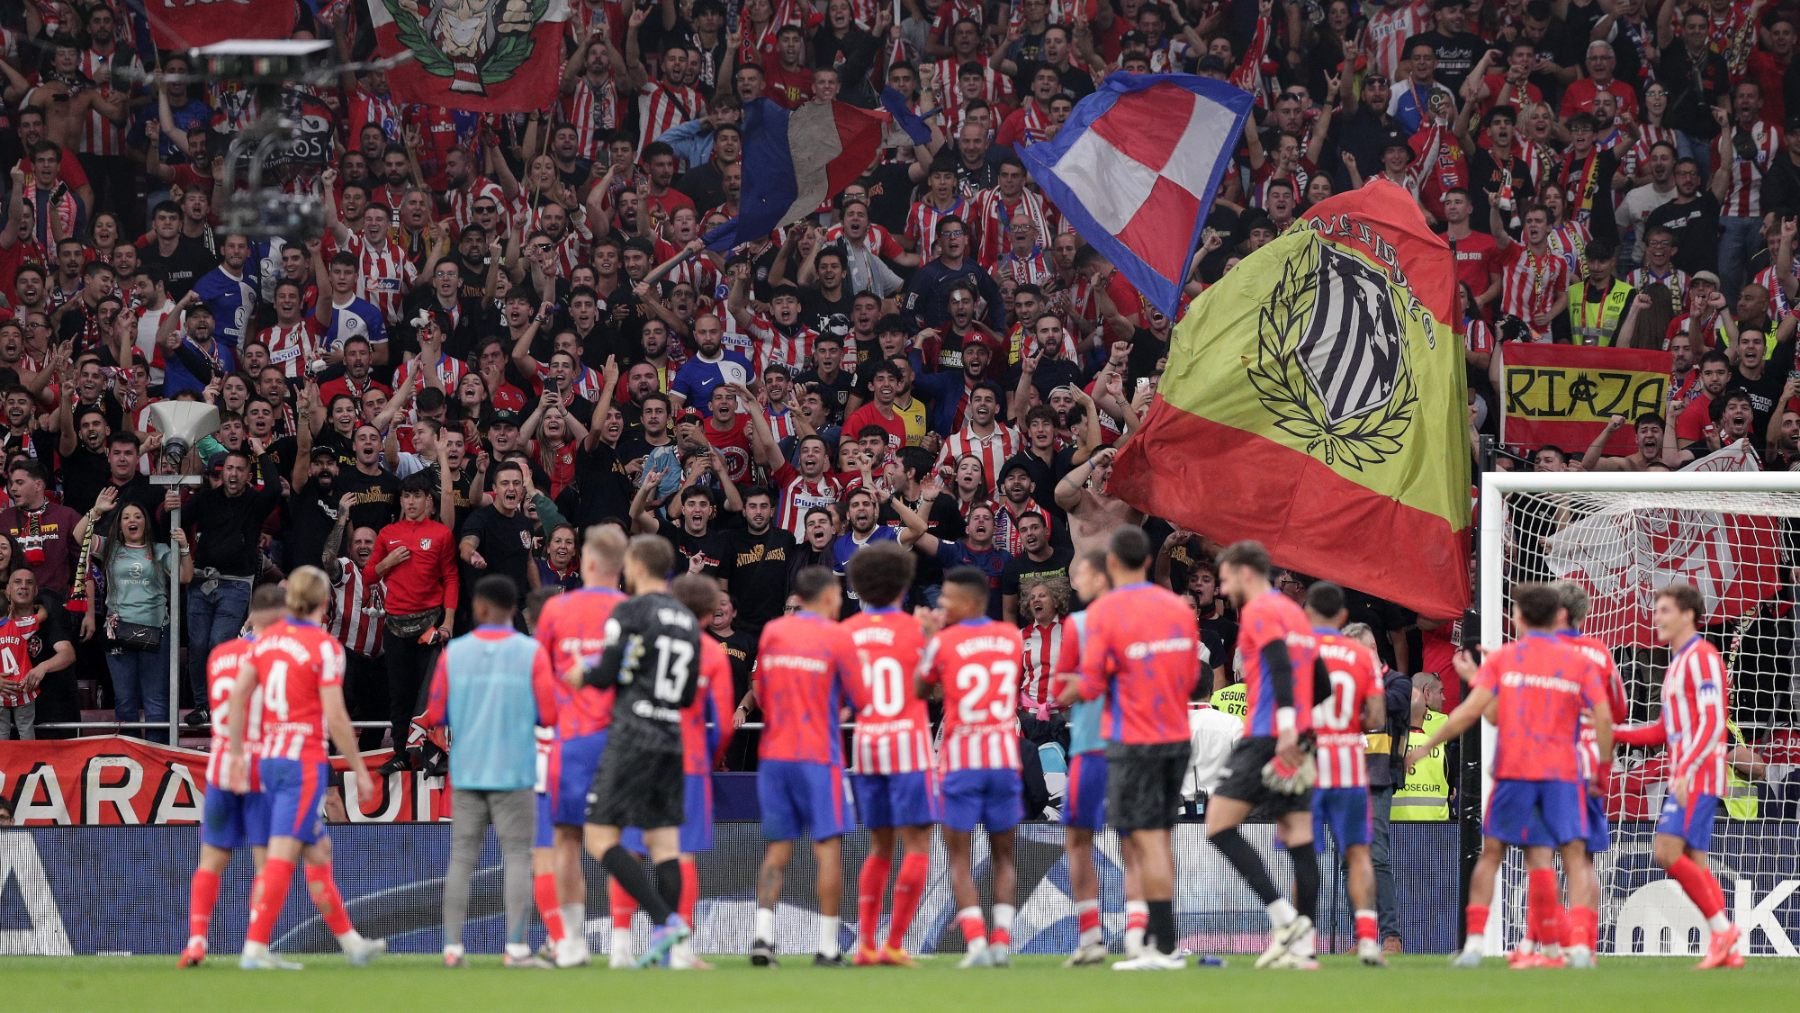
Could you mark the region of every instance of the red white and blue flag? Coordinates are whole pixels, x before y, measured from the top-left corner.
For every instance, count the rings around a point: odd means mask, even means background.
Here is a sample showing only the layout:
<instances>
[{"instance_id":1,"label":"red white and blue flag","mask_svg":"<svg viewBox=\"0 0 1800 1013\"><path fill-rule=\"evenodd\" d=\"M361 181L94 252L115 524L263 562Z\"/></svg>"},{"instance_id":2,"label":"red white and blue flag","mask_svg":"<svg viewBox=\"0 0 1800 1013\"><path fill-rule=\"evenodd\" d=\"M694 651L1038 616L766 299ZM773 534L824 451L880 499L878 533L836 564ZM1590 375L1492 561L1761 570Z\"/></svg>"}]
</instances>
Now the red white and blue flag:
<instances>
[{"instance_id":1,"label":"red white and blue flag","mask_svg":"<svg viewBox=\"0 0 1800 1013\"><path fill-rule=\"evenodd\" d=\"M1174 318L1192 257L1217 189L1253 103L1253 96L1224 82L1199 76L1119 74L1109 77L1099 90L1079 102L1053 139L1019 149L1030 175L1082 236L1119 269L1152 304Z\"/></svg>"},{"instance_id":2,"label":"red white and blue flag","mask_svg":"<svg viewBox=\"0 0 1800 1013\"><path fill-rule=\"evenodd\" d=\"M817 210L824 201L842 192L871 166L879 151L887 116L840 102L810 102L791 112L766 99L755 99L744 106L741 123L743 180L739 217L710 231L705 238L710 249L723 250L756 240Z\"/></svg>"}]
</instances>

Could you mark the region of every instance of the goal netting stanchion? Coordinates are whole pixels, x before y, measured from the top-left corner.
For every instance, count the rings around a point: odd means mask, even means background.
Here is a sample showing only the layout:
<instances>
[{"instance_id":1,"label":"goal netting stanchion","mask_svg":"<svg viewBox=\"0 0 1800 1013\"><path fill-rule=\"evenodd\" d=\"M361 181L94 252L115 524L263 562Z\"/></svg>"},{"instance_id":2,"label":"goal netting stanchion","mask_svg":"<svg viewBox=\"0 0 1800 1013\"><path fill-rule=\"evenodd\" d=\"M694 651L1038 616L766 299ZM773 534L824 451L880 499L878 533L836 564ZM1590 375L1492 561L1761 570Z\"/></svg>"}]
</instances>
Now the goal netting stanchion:
<instances>
[{"instance_id":1,"label":"goal netting stanchion","mask_svg":"<svg viewBox=\"0 0 1800 1013\"><path fill-rule=\"evenodd\" d=\"M1660 716L1660 689L1670 651L1657 643L1651 620L1655 590L1680 579L1701 590L1709 610L1702 632L1725 653L1730 674L1731 790L1715 823L1711 859L1726 898L1726 913L1743 927L1750 954L1794 956L1800 931L1800 788L1800 739L1796 738L1796 652L1800 623L1796 578L1800 564L1800 473L1733 471L1628 473L1492 473L1482 476L1478 597L1482 645L1491 648L1511 639L1512 587L1523 582L1573 579L1588 591L1592 605L1582 631L1608 644L1625 685L1629 710L1614 720L1640 723ZM1651 838L1668 790L1666 755L1658 749L1617 749L1607 802L1613 847L1595 860L1601 886L1601 954L1703 954L1705 919L1654 863ZM1524 927L1524 865L1515 852L1502 869L1489 930L1489 953L1501 953L1518 942ZM1483 738L1483 802L1490 793L1494 728L1486 726ZM1730 467L1753 466L1746 453Z\"/></svg>"}]
</instances>

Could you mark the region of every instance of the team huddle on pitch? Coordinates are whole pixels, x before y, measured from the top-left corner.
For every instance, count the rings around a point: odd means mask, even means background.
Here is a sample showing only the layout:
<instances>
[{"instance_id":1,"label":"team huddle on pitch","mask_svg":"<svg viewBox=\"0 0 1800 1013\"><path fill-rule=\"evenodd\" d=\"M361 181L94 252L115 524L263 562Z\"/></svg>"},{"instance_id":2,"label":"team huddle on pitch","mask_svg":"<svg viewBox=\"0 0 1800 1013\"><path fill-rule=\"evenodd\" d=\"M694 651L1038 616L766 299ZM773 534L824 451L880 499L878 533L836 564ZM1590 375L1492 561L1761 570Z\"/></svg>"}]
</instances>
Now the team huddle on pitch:
<instances>
[{"instance_id":1,"label":"team huddle on pitch","mask_svg":"<svg viewBox=\"0 0 1800 1013\"><path fill-rule=\"evenodd\" d=\"M445 965L462 966L469 876L488 822L496 826L506 866L506 967L571 967L589 963L583 852L610 873L611 967L705 968L690 939L700 888L695 855L712 847L711 773L732 732L730 668L722 647L699 631L720 595L717 582L691 573L669 580L676 558L666 540L595 526L582 546L582 588L544 601L531 640L512 631L517 592L486 580L474 590L477 627L440 657L422 724L450 728L456 828L445 898ZM1010 964L1017 888L1013 835L1024 816L1017 706L1023 643L1016 627L987 619L988 576L970 567L945 573L937 609L903 610L915 563L905 548L876 542L850 558L846 580L860 610L839 622L845 590L829 569L800 569L792 582L800 608L763 629L752 689L764 718L756 786L767 850L759 873L751 965L777 966L775 918L796 840L809 839L816 861L818 940L813 965L913 965L903 945L928 881L933 828L941 830L968 969ZM1593 966L1599 891L1590 856L1608 846L1603 787L1613 742L1668 746L1672 780L1656 838L1656 857L1707 918L1713 934L1703 968L1743 963L1705 856L1724 775L1726 680L1721 654L1696 632L1705 604L1685 583L1658 592L1654 624L1671 651L1660 723L1614 729L1624 695L1606 647L1579 634L1588 599L1576 584L1516 586L1512 620L1518 639L1486 655L1457 655L1469 696L1409 761L1487 717L1498 726L1484 849L1470 888L1467 942L1452 963L1479 965L1496 874L1507 846L1522 848L1530 879L1527 927L1514 966ZM1319 581L1298 605L1271 588L1268 551L1244 541L1219 554L1220 586L1239 610L1238 665L1247 687L1244 725L1206 805L1205 834L1266 906L1272 933L1257 968L1317 968L1315 923L1326 828L1345 857L1359 961L1379 967L1363 732L1385 724L1379 663L1371 650L1342 634L1344 591ZM1184 968L1173 905L1176 877L1170 839L1190 758L1189 702L1203 666L1195 613L1187 601L1147 580L1153 552L1144 531L1129 525L1071 563L1070 583L1088 608L1067 617L1053 689L1069 713L1071 763L1063 817L1079 939L1066 967L1106 964L1093 836L1109 825L1121 836L1127 919L1119 971ZM268 949L297 862L323 920L354 964L384 951L353 928L333 880L322 812L332 742L365 796L372 788L343 704L343 648L318 626L329 588L323 573L307 566L252 598L251 637L216 647L209 666L209 698L217 721L183 967L203 961L221 874L235 849L250 847L258 862L240 967L297 968ZM856 816L872 840L858 877L854 952L840 950L846 716ZM1273 818L1294 870L1294 897L1284 897L1239 827L1253 812ZM457 695L468 673L520 672L513 697ZM983 909L972 867L972 834L985 828L993 873L991 918ZM639 908L652 925L648 948L637 954L630 927ZM537 954L526 943L533 901L549 940ZM1558 852L1569 882L1566 914L1552 858ZM935 737L927 704L936 699L943 715Z\"/></svg>"}]
</instances>

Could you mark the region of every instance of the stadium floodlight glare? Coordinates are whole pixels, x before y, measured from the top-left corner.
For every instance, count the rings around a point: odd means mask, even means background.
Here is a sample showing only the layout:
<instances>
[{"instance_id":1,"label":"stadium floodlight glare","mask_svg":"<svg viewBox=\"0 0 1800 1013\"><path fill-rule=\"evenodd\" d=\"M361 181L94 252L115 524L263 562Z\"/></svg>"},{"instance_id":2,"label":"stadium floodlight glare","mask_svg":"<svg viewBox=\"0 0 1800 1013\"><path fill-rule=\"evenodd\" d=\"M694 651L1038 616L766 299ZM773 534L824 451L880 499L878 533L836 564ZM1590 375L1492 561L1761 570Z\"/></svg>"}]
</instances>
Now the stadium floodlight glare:
<instances>
[{"instance_id":1,"label":"stadium floodlight glare","mask_svg":"<svg viewBox=\"0 0 1800 1013\"><path fill-rule=\"evenodd\" d=\"M219 412L215 406L196 401L162 401L150 406L151 424L156 431L163 434L160 462L165 468L171 470L179 465L198 440L217 431L220 424Z\"/></svg>"}]
</instances>

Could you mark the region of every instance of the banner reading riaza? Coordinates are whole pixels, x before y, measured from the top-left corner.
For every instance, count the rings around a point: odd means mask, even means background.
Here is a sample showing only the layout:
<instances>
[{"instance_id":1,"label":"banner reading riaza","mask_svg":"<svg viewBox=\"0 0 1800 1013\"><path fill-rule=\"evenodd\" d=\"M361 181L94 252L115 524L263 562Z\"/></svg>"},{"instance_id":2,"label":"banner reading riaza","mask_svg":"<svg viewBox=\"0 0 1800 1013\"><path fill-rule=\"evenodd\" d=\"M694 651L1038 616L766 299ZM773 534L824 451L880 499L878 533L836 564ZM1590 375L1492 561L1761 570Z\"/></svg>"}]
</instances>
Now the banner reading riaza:
<instances>
[{"instance_id":1,"label":"banner reading riaza","mask_svg":"<svg viewBox=\"0 0 1800 1013\"><path fill-rule=\"evenodd\" d=\"M1666 416L1672 357L1667 351L1508 342L1502 349L1501 395L1504 405L1501 439L1504 444L1533 448L1554 444L1578 459L1614 414L1627 418L1628 424L1615 431L1604 449L1607 456L1625 456L1635 450L1634 422L1645 413Z\"/></svg>"}]
</instances>

